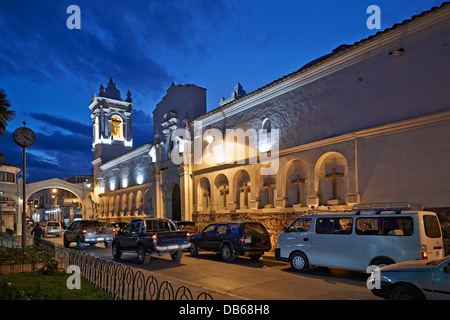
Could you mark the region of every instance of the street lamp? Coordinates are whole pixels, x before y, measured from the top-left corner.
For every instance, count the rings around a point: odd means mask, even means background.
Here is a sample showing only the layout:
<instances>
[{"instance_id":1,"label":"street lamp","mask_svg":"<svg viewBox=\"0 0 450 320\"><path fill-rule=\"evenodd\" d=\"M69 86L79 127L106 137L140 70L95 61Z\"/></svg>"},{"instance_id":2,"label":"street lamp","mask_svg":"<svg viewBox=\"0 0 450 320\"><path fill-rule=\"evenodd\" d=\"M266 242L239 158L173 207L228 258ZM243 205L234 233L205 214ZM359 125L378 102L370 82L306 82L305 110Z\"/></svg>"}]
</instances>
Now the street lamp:
<instances>
[{"instance_id":1,"label":"street lamp","mask_svg":"<svg viewBox=\"0 0 450 320\"><path fill-rule=\"evenodd\" d=\"M26 187L26 148L34 144L36 137L34 132L30 128L25 127L26 123L23 122L24 126L16 129L13 134L13 139L15 143L23 148L23 186L22 190L23 196L23 201L22 222L22 248L26 248Z\"/></svg>"}]
</instances>

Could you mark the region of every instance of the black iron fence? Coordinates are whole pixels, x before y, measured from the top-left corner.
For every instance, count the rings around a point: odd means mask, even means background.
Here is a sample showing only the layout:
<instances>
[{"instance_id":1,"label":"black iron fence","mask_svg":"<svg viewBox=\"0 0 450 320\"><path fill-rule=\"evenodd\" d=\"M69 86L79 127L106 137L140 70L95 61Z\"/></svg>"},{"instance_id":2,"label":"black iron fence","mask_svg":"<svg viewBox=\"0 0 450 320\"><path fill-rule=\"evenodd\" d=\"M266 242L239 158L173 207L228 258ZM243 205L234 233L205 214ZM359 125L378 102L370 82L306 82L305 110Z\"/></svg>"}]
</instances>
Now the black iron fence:
<instances>
[{"instance_id":1,"label":"black iron fence","mask_svg":"<svg viewBox=\"0 0 450 320\"><path fill-rule=\"evenodd\" d=\"M35 272L44 268L52 262L56 265L55 270L66 271L68 266L73 265L78 266L82 278L109 295L116 300L194 300L194 296L190 289L183 285L175 289L169 281L164 281L160 283L154 275L145 275L144 272L111 260L93 256L77 250L65 248L57 248L53 243L36 237L32 248L22 249L12 245L8 246L6 240L0 241L0 273ZM208 292L202 292L195 297L196 300L214 300Z\"/></svg>"}]
</instances>

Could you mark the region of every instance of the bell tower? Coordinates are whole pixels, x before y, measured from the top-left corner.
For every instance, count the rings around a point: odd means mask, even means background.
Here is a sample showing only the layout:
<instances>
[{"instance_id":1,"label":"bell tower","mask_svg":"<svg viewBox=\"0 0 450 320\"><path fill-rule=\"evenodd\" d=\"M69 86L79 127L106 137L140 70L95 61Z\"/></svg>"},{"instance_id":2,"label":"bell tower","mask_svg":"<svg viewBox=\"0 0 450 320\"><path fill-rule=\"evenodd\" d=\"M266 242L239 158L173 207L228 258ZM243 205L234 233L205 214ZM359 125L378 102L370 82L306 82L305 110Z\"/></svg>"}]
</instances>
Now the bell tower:
<instances>
[{"instance_id":1,"label":"bell tower","mask_svg":"<svg viewBox=\"0 0 450 320\"><path fill-rule=\"evenodd\" d=\"M128 90L126 101L121 100L120 91L117 89L112 77L104 88L101 84L98 95L94 94L90 105L93 128L93 137L92 150L94 154L94 176L97 176L97 170L98 166L114 158L131 150L133 146L132 133L132 109L133 105L131 95Z\"/></svg>"}]
</instances>

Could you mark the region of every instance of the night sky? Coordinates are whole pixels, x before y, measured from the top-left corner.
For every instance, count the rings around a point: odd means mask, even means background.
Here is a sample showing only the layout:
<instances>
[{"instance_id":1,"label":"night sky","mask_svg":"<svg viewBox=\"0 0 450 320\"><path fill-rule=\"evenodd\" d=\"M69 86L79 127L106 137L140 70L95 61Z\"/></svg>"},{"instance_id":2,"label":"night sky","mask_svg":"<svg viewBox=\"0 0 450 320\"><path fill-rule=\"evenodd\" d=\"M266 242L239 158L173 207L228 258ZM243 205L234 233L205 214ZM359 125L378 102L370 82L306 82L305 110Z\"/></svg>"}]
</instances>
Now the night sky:
<instances>
[{"instance_id":1,"label":"night sky","mask_svg":"<svg viewBox=\"0 0 450 320\"><path fill-rule=\"evenodd\" d=\"M195 84L207 89L207 110L217 109L221 97L229 98L238 80L248 93L299 69L307 63L330 52L341 44L351 44L433 7L441 5L442 1L424 0L375 1L357 0L346 1L326 0L319 1L255 0L194 0L190 1L162 0L153 1L135 0L38 1L34 0L0 0L0 88L4 89L17 115L7 126L7 134L0 138L0 152L5 154L4 161L22 167L22 149L13 142L12 132L24 122L36 132L36 143L27 150L27 182L87 174L92 174L92 123L89 106L94 93L112 77L125 101L127 89L131 92L134 104L133 127L134 148L152 140L152 112L171 84ZM370 5L378 5L381 10L381 30L369 30L365 24L370 15L365 12ZM78 5L81 11L81 29L68 29L66 23L71 14L66 12L69 5Z\"/></svg>"}]
</instances>

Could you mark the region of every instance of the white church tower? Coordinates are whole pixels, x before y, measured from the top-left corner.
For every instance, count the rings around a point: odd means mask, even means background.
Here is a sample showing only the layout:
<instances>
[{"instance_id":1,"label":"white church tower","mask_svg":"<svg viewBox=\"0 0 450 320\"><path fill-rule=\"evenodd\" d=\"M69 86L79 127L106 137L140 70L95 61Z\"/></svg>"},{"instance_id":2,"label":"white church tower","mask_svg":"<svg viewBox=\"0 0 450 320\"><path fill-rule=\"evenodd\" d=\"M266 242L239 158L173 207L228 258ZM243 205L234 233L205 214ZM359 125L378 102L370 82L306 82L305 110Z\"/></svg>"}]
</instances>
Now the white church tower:
<instances>
[{"instance_id":1,"label":"white church tower","mask_svg":"<svg viewBox=\"0 0 450 320\"><path fill-rule=\"evenodd\" d=\"M98 96L94 94L92 101L89 107L92 111L91 116L93 123L93 137L92 150L94 154L94 159L92 163L94 166L94 177L98 177L98 167L102 164L114 158L131 150L133 146L132 133L132 109L133 105L130 92L127 92L127 97L125 101L121 100L120 92L113 81L111 77L105 89L101 84Z\"/></svg>"}]
</instances>

